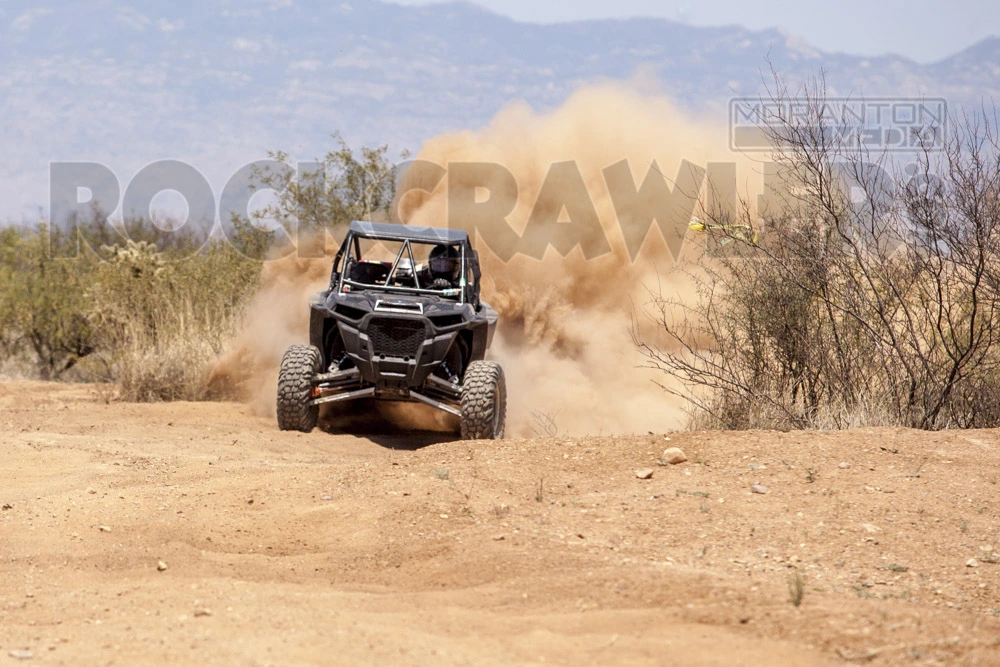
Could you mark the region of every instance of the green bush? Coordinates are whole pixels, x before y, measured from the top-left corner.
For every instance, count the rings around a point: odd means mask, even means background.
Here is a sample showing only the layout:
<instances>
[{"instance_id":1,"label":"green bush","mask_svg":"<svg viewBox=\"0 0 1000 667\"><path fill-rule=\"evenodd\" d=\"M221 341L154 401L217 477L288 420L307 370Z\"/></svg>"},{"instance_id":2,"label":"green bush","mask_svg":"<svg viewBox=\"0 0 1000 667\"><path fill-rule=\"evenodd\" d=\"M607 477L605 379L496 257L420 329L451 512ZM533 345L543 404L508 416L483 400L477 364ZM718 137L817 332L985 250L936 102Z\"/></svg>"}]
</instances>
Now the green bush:
<instances>
[{"instance_id":1,"label":"green bush","mask_svg":"<svg viewBox=\"0 0 1000 667\"><path fill-rule=\"evenodd\" d=\"M51 236L45 225L34 228L6 228L0 234L0 340L3 347L5 367L20 361L42 379L59 379L74 369L79 361L94 352L96 333L88 316L92 302L91 279L97 263L90 257L73 260L52 259L49 242L57 244L66 240L55 231Z\"/></svg>"},{"instance_id":2,"label":"green bush","mask_svg":"<svg viewBox=\"0 0 1000 667\"><path fill-rule=\"evenodd\" d=\"M89 225L82 227L85 243L77 258L64 258L75 239L68 231L39 226L35 228L9 227L0 231L0 347L4 355L4 372L45 379L72 379L104 382L116 385L120 399L135 401L170 400L197 400L212 397L205 381L210 365L231 338L248 301L255 292L261 263L247 259L224 241L206 242L195 233L166 235L142 221L128 221L128 233L148 240L124 240L125 236L109 226ZM110 245L93 246L98 241L111 241Z\"/></svg>"},{"instance_id":3,"label":"green bush","mask_svg":"<svg viewBox=\"0 0 1000 667\"><path fill-rule=\"evenodd\" d=\"M268 220L283 225L289 233L304 229L303 240L317 241L319 230L334 231L352 219L387 218L395 187L395 171L386 158L388 147L362 148L358 155L336 134L337 147L325 155L318 171L295 178L286 154L277 151L272 155L289 169L257 172L254 187L275 189L279 193L275 204L251 217L228 221L227 240L210 235L208 229L191 226L168 232L144 217L114 224L95 206L88 219L61 221L63 226L9 227L0 230L0 372L29 378L79 380L107 383L119 399L131 401L196 400L216 398L228 390L224 383L208 381L212 367L240 330L247 306L259 288L262 265L278 235L261 223Z\"/></svg>"},{"instance_id":4,"label":"green bush","mask_svg":"<svg viewBox=\"0 0 1000 667\"><path fill-rule=\"evenodd\" d=\"M96 272L90 320L102 337L97 363L91 366L107 380L118 384L121 399L130 401L197 400L212 398L207 380L210 367L237 330L245 306L255 291L260 268L259 263L247 259L224 242L212 242L191 257L171 261L169 252L159 252L152 243L129 241L123 245L105 246Z\"/></svg>"}]
</instances>

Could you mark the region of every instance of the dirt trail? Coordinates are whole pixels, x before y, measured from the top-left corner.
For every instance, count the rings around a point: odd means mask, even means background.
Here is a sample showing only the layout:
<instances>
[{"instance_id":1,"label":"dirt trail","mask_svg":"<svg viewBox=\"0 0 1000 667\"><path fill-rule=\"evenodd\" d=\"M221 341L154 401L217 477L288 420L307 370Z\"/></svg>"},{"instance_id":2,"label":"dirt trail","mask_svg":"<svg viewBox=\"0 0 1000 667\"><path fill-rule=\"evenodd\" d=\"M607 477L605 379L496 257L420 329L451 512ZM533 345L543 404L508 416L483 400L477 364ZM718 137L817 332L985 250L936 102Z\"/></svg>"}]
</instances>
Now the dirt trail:
<instances>
[{"instance_id":1,"label":"dirt trail","mask_svg":"<svg viewBox=\"0 0 1000 667\"><path fill-rule=\"evenodd\" d=\"M90 387L29 383L0 384L0 427L4 448L4 482L0 487L0 664L16 664L10 652L30 651L32 664L128 664L257 665L330 664L683 664L687 665L958 664L997 664L1000 659L1000 566L989 547L1000 547L997 497L1000 447L995 432L929 434L902 430L870 430L842 433L661 434L637 437L575 437L466 443L433 433L280 433L271 421L238 404L104 405ZM665 446L685 450L690 461L670 468L655 464ZM804 587L801 607L791 605L789 587L798 572ZM635 477L639 468L655 469L650 481ZM766 495L750 494L756 483L769 487Z\"/></svg>"}]
</instances>

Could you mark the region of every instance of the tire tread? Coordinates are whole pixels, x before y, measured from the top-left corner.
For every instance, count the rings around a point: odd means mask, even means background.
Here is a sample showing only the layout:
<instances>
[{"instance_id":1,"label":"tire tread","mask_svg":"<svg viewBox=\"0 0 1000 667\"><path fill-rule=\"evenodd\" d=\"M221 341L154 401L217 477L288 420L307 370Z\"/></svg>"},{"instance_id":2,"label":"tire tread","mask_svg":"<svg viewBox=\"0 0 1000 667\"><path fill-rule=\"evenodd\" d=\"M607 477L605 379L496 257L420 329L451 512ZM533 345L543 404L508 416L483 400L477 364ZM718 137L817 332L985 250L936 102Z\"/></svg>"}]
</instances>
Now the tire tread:
<instances>
[{"instance_id":1,"label":"tire tread","mask_svg":"<svg viewBox=\"0 0 1000 667\"><path fill-rule=\"evenodd\" d=\"M466 440L489 439L502 439L504 435L506 416L506 386L504 373L500 365L491 361L473 361L468 366L463 383L461 401L461 437Z\"/></svg>"},{"instance_id":2,"label":"tire tread","mask_svg":"<svg viewBox=\"0 0 1000 667\"><path fill-rule=\"evenodd\" d=\"M318 406L310 405L313 377L318 374L322 363L320 351L313 345L292 345L286 351L282 359L279 375L277 398L277 419L280 430L289 431L294 430L308 433L314 429L318 420Z\"/></svg>"}]
</instances>

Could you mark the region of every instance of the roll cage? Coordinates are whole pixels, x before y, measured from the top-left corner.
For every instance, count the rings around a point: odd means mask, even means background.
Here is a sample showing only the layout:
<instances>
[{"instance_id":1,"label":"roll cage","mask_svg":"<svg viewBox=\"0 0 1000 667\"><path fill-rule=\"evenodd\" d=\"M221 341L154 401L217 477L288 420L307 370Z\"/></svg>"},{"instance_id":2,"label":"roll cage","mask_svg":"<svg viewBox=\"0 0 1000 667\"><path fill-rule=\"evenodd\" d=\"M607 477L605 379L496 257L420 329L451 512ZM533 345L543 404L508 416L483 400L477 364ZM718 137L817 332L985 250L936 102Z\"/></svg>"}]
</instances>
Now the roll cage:
<instances>
[{"instance_id":1,"label":"roll cage","mask_svg":"<svg viewBox=\"0 0 1000 667\"><path fill-rule=\"evenodd\" d=\"M369 290L376 290L388 293L435 296L456 299L462 304L469 303L479 309L479 285L481 274L477 253L472 248L466 233L461 231L408 227L403 225L354 222L334 260L330 289L340 293ZM414 245L433 247L444 246L456 249L459 262L459 273L448 288L433 288L429 267L419 261L423 254L414 252ZM364 240L399 245L391 261L370 260L364 257L361 243Z\"/></svg>"}]
</instances>

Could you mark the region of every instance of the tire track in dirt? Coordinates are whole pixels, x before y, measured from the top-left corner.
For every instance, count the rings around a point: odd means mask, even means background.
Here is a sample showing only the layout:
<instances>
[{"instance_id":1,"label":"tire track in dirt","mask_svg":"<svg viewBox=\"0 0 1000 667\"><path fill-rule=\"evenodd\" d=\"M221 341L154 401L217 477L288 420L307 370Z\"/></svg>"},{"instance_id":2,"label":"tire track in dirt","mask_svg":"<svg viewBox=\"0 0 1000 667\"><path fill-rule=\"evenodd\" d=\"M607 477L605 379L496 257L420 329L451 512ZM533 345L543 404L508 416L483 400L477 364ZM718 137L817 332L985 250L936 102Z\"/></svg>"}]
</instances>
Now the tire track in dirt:
<instances>
[{"instance_id":1,"label":"tire track in dirt","mask_svg":"<svg viewBox=\"0 0 1000 667\"><path fill-rule=\"evenodd\" d=\"M841 656L869 656L873 665L932 659L949 664L990 664L1000 632L997 567L986 547L998 542L996 488L1000 466L995 433L923 433L896 429L833 433L686 434L458 442L443 433L400 434L390 428L354 435L332 427L306 435L281 431L239 404L105 405L85 386L16 383L0 386L0 432L7 449L0 510L0 654L29 649L39 664L352 664L388 661L394 664L739 664L788 665L841 663ZM676 467L655 465L665 445L681 446L690 460ZM791 605L788 585L797 572L805 582L802 605ZM637 468L655 468L651 480L636 479ZM758 482L771 489L765 496L748 492Z\"/></svg>"}]
</instances>

